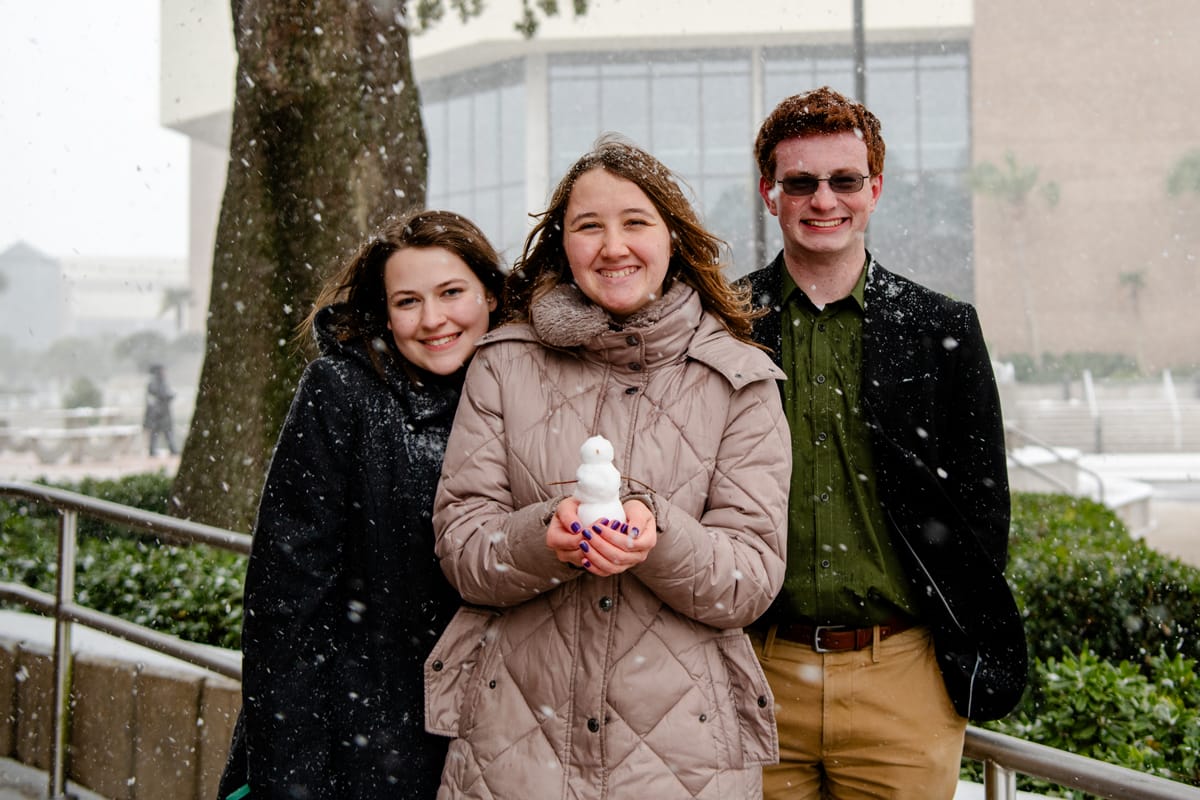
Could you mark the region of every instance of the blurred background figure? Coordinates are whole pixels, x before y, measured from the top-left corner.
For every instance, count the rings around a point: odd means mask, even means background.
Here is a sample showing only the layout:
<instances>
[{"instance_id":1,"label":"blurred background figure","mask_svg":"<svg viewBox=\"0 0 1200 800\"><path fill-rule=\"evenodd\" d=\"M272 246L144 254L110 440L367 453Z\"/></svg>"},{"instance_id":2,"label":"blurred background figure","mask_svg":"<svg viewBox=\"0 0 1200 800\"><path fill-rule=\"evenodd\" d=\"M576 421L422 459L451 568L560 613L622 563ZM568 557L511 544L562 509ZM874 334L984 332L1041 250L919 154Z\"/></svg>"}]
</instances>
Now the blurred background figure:
<instances>
[{"instance_id":1,"label":"blurred background figure","mask_svg":"<svg viewBox=\"0 0 1200 800\"><path fill-rule=\"evenodd\" d=\"M174 441L172 419L170 404L175 395L167 383L163 364L153 364L149 367L150 377L146 392L146 405L143 426L148 433L149 439L148 449L151 456L155 455L159 434L163 435L170 454L178 454Z\"/></svg>"}]
</instances>

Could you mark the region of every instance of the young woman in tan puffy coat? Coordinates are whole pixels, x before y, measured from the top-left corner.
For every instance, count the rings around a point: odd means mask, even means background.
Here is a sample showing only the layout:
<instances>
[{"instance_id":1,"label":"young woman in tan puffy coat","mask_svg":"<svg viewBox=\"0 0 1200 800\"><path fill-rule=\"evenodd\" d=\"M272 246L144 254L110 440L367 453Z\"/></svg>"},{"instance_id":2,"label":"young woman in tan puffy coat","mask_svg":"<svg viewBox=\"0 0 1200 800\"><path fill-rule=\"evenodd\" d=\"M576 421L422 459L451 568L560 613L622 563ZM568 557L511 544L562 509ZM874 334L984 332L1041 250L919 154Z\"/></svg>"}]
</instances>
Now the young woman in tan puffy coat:
<instances>
[{"instance_id":1,"label":"young woman in tan puffy coat","mask_svg":"<svg viewBox=\"0 0 1200 800\"><path fill-rule=\"evenodd\" d=\"M761 796L761 765L778 760L773 698L742 628L766 610L783 581L790 443L776 382L783 375L750 340L750 303L723 279L719 241L701 226L670 171L649 154L620 139L603 139L567 172L529 238L504 292L517 320L486 335L470 367L445 459L433 517L442 569L469 605L460 610L426 663L426 726L452 739L439 798L746 798ZM582 526L571 487L584 439L599 434L613 442L627 522Z\"/></svg>"}]
</instances>

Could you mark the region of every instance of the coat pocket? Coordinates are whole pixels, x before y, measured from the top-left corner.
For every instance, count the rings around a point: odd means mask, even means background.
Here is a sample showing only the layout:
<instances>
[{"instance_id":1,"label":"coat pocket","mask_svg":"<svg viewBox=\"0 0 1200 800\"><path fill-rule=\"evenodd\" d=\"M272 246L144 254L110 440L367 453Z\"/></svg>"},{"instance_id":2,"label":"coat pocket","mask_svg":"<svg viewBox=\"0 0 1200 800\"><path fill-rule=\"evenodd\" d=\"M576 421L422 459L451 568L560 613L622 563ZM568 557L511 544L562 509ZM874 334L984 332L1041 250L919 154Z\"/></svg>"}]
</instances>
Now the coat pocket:
<instances>
[{"instance_id":1,"label":"coat pocket","mask_svg":"<svg viewBox=\"0 0 1200 800\"><path fill-rule=\"evenodd\" d=\"M778 735L774 710L774 697L747 635L740 632L733 635L725 635L716 640L729 680L731 698L735 712L744 764L734 766L746 766L778 763L779 757Z\"/></svg>"},{"instance_id":2,"label":"coat pocket","mask_svg":"<svg viewBox=\"0 0 1200 800\"><path fill-rule=\"evenodd\" d=\"M470 708L471 680L477 664L483 657L489 629L500 613L495 610L469 606L461 606L441 636L424 665L425 728L431 734L454 737L460 736L462 710Z\"/></svg>"}]
</instances>

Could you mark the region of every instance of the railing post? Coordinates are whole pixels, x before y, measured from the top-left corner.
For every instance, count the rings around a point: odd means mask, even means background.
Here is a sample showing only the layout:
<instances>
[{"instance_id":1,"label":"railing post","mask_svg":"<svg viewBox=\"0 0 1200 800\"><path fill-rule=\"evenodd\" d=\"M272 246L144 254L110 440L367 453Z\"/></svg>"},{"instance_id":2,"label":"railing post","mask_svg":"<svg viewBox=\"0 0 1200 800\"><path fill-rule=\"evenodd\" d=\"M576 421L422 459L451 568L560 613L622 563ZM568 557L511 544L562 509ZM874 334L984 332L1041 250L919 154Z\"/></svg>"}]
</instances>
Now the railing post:
<instances>
[{"instance_id":1,"label":"railing post","mask_svg":"<svg viewBox=\"0 0 1200 800\"><path fill-rule=\"evenodd\" d=\"M1003 767L995 761L985 760L983 764L984 770L984 791L986 800L1015 800L1016 794L1016 776L1014 771Z\"/></svg>"},{"instance_id":2,"label":"railing post","mask_svg":"<svg viewBox=\"0 0 1200 800\"><path fill-rule=\"evenodd\" d=\"M68 738L68 722L71 688L71 641L72 623L62 614L64 605L74 603L78 512L64 508L61 512L58 551L58 564L55 618L55 641L53 659L54 683L48 797L52 800L66 797L66 761Z\"/></svg>"}]
</instances>

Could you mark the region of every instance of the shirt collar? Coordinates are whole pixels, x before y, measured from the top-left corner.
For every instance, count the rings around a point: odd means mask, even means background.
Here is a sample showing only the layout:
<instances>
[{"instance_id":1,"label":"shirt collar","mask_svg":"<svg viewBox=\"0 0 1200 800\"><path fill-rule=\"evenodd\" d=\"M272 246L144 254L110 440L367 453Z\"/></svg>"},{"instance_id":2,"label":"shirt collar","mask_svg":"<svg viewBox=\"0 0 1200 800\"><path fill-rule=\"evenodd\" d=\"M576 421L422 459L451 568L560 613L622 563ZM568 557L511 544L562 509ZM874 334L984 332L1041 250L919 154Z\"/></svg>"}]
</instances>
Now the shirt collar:
<instances>
[{"instance_id":1,"label":"shirt collar","mask_svg":"<svg viewBox=\"0 0 1200 800\"><path fill-rule=\"evenodd\" d=\"M873 258L868 251L864 265L849 296L854 300L860 310L865 310L865 285L870 272L874 264ZM794 293L799 292L807 301L807 297L797 285L785 266L781 271L782 275L782 289L781 293L782 303L785 306L790 302Z\"/></svg>"}]
</instances>

